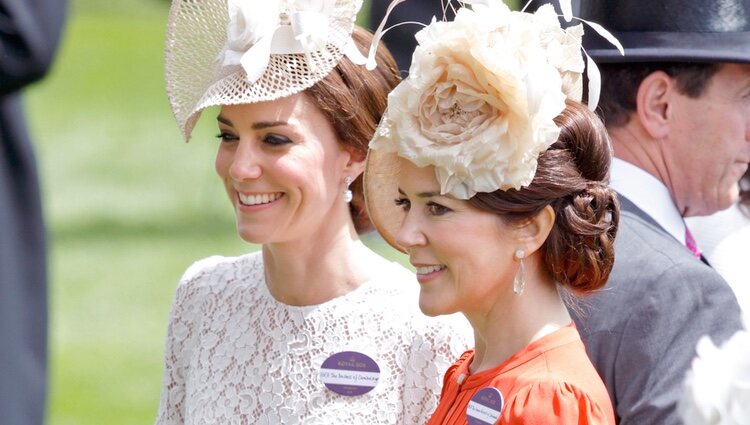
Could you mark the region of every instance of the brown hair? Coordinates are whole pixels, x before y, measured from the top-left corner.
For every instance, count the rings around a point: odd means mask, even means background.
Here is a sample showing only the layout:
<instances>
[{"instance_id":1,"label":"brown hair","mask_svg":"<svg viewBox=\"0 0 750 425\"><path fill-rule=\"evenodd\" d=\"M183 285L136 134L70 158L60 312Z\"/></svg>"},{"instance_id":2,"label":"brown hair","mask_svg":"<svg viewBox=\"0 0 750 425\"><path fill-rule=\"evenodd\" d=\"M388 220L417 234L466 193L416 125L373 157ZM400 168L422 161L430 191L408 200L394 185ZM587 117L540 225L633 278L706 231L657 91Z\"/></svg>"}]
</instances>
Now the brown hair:
<instances>
[{"instance_id":1,"label":"brown hair","mask_svg":"<svg viewBox=\"0 0 750 425\"><path fill-rule=\"evenodd\" d=\"M539 156L537 171L531 184L519 190L500 190L490 193L479 193L470 199L470 203L483 210L495 213L509 221L521 222L536 215L549 204L555 212L555 223L541 250L545 265L557 282L579 293L583 293L599 289L605 284L614 263L614 240L619 220L619 203L614 192L607 184L612 152L610 141L601 120L579 102L567 101L566 109L554 120L561 129L561 133L557 141Z\"/></svg>"},{"instance_id":2,"label":"brown hair","mask_svg":"<svg viewBox=\"0 0 750 425\"><path fill-rule=\"evenodd\" d=\"M722 66L717 63L688 63L684 62L664 63L649 63L600 64L600 70L602 75L601 98L599 105L599 112L608 128L623 126L628 122L631 113L636 110L636 96L641 83L647 76L657 71L663 71L675 80L679 92L691 98L697 98L702 94L711 79Z\"/></svg>"},{"instance_id":3,"label":"brown hair","mask_svg":"<svg viewBox=\"0 0 750 425\"><path fill-rule=\"evenodd\" d=\"M365 158L370 141L386 107L388 94L400 81L399 71L394 59L386 47L380 44L376 52L377 69L369 71L363 66L354 64L346 57L342 58L336 67L323 79L305 91L332 124L340 144L352 150L353 154ZM362 174L350 186L353 196L350 208L355 227L359 234L372 230L372 224L366 212L363 191ZM356 25L352 37L360 51L367 53L372 40L372 34Z\"/></svg>"}]
</instances>

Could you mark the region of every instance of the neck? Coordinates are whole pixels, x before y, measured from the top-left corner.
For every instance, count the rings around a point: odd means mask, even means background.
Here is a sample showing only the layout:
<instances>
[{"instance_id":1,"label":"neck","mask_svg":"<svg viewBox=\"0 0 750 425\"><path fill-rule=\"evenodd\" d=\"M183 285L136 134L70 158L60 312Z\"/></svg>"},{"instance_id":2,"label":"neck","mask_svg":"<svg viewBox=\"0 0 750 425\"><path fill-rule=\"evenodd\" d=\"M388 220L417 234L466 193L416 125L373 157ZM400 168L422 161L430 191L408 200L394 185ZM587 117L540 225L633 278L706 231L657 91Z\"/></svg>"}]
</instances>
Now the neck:
<instances>
[{"instance_id":1,"label":"neck","mask_svg":"<svg viewBox=\"0 0 750 425\"><path fill-rule=\"evenodd\" d=\"M475 357L470 367L472 374L496 367L533 342L569 324L571 319L551 277L545 273L533 275L528 271L539 267L527 267L526 288L521 296L513 294L511 284L508 292L494 301L489 309L483 312L464 312L475 331Z\"/></svg>"},{"instance_id":2,"label":"neck","mask_svg":"<svg viewBox=\"0 0 750 425\"><path fill-rule=\"evenodd\" d=\"M320 304L353 291L370 279L371 264L375 261L384 261L361 242L350 220L345 225L339 226L328 232L318 233L306 239L280 243L263 244L263 256L267 286L273 297L282 303L299 306Z\"/></svg>"},{"instance_id":3,"label":"neck","mask_svg":"<svg viewBox=\"0 0 750 425\"><path fill-rule=\"evenodd\" d=\"M672 195L674 192L673 180L668 167L665 161L665 157L662 151L663 147L663 142L659 140L653 139L637 121L636 117L631 117L630 121L625 126L608 129L614 150L614 155L618 158L628 162L649 173L663 183Z\"/></svg>"}]
</instances>

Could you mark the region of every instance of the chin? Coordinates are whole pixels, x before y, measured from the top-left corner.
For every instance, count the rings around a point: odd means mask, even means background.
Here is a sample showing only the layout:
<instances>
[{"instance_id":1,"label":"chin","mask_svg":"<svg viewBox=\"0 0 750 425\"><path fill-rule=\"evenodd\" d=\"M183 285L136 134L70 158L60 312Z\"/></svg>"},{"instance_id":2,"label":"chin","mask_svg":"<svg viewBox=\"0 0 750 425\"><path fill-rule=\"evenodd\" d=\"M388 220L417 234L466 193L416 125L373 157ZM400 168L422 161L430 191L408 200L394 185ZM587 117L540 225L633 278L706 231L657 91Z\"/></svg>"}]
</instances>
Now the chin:
<instances>
[{"instance_id":1,"label":"chin","mask_svg":"<svg viewBox=\"0 0 750 425\"><path fill-rule=\"evenodd\" d=\"M449 311L438 303L432 302L424 297L420 296L419 303L419 307L423 314L430 317L434 317L443 315L452 314L454 311Z\"/></svg>"},{"instance_id":2,"label":"chin","mask_svg":"<svg viewBox=\"0 0 750 425\"><path fill-rule=\"evenodd\" d=\"M263 244L269 241L269 235L259 232L255 231L252 229L244 228L238 225L236 230L238 234L242 240L248 243L255 244Z\"/></svg>"},{"instance_id":3,"label":"chin","mask_svg":"<svg viewBox=\"0 0 750 425\"><path fill-rule=\"evenodd\" d=\"M704 215L709 215L721 211L726 210L739 201L740 197L739 185L735 185L725 192L726 196L724 196L719 199L717 199L714 205L709 205L713 210Z\"/></svg>"}]
</instances>

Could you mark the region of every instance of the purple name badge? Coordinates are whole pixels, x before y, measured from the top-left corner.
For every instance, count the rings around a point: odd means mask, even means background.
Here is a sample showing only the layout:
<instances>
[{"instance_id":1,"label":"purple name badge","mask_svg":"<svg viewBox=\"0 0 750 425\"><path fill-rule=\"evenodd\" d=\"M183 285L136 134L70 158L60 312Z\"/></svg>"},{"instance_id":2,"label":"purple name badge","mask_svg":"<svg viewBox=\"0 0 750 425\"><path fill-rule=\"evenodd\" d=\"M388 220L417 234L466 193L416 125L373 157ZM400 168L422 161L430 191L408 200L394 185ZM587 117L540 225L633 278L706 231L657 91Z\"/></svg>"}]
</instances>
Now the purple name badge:
<instances>
[{"instance_id":1,"label":"purple name badge","mask_svg":"<svg viewBox=\"0 0 750 425\"><path fill-rule=\"evenodd\" d=\"M362 353L350 351L344 351L332 355L323 362L320 372L320 379L329 390L345 396L356 396L364 394L374 389L379 380L380 370L376 362L368 356Z\"/></svg>"},{"instance_id":2,"label":"purple name badge","mask_svg":"<svg viewBox=\"0 0 750 425\"><path fill-rule=\"evenodd\" d=\"M497 423L501 415L503 404L503 397L501 392L497 389L493 387L485 387L474 395L469 402L466 413L467 417L467 421L469 425L493 425Z\"/></svg>"}]
</instances>

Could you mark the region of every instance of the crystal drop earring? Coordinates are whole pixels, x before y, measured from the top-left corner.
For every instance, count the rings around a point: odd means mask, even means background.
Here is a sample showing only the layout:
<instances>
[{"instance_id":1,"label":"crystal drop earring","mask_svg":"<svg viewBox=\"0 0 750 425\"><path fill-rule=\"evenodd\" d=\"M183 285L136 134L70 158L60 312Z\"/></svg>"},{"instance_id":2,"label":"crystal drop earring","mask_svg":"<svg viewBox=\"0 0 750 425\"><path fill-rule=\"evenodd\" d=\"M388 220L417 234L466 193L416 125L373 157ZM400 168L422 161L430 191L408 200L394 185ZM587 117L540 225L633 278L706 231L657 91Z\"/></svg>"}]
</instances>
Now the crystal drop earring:
<instances>
[{"instance_id":1,"label":"crystal drop earring","mask_svg":"<svg viewBox=\"0 0 750 425\"><path fill-rule=\"evenodd\" d=\"M524 259L525 254L524 250L520 249L515 251L515 258L520 262L519 267L515 276L514 280L513 289L515 294L519 296L523 293L525 286L525 272L523 259Z\"/></svg>"}]
</instances>

